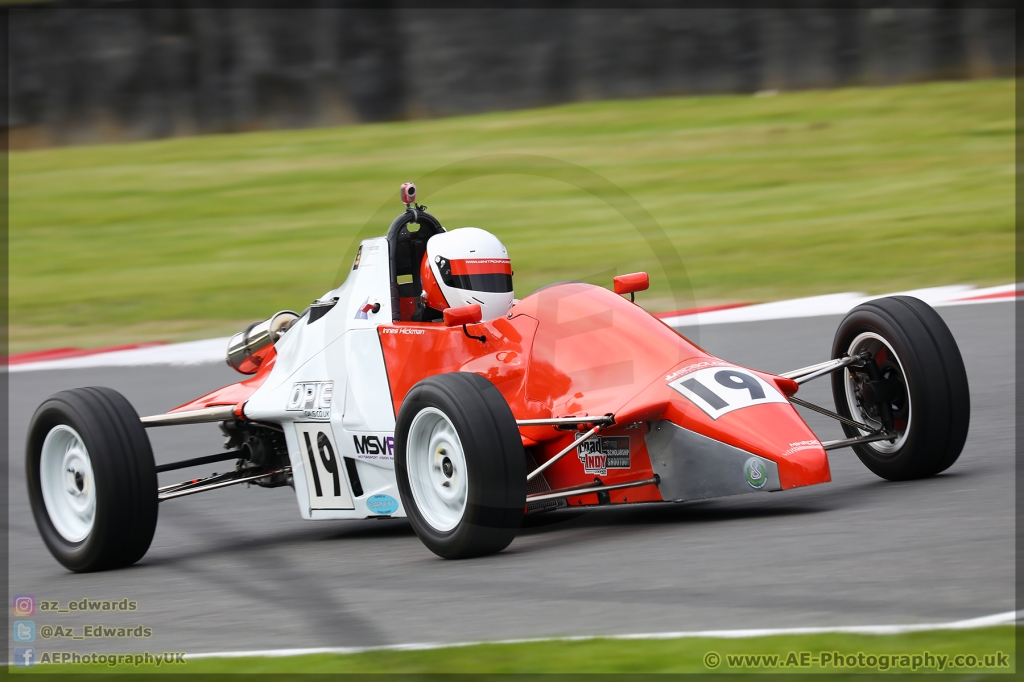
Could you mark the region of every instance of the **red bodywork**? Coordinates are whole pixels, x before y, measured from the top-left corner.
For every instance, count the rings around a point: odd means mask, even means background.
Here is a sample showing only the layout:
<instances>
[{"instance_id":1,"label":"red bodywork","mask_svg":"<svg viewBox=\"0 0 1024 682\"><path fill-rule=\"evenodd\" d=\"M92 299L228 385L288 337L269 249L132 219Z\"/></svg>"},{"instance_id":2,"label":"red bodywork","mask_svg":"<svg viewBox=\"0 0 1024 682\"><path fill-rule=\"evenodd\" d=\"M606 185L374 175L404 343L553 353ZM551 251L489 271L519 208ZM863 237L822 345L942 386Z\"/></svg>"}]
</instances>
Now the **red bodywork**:
<instances>
[{"instance_id":1,"label":"red bodywork","mask_svg":"<svg viewBox=\"0 0 1024 682\"><path fill-rule=\"evenodd\" d=\"M396 415L407 392L424 376L453 371L475 372L488 378L503 394L517 419L615 414L616 424L601 431L604 436L630 436L631 469L610 469L602 479L606 486L653 476L643 436L651 422L666 419L678 425L777 462L783 489L830 481L826 452L819 446L784 454L797 442L819 441L790 405L777 403L747 407L713 420L667 384L672 373L691 364L717 360L647 312L606 289L578 282L547 287L517 303L506 317L468 327L469 334L486 336L486 342L467 337L461 327L445 327L431 323L399 323L424 330L423 335L380 333ZM523 442L538 465L570 444L575 435L552 427L522 427ZM556 489L593 482L576 455L565 456L543 473L551 487ZM655 485L609 492L611 502L661 501L662 497ZM790 380L758 372L788 395L795 393L798 385ZM569 504L597 504L596 493L568 499Z\"/></svg>"},{"instance_id":2,"label":"red bodywork","mask_svg":"<svg viewBox=\"0 0 1024 682\"><path fill-rule=\"evenodd\" d=\"M469 335L486 337L486 341L468 337L461 326L448 327L438 323L403 322L378 328L396 416L409 389L424 377L446 372L475 372L489 379L505 397L517 419L614 415L616 423L601 430L601 436L630 436L630 469L609 469L601 479L605 486L648 478L654 474L644 439L651 423L663 420L776 462L783 490L830 481L827 457L817 438L789 403L751 405L713 419L667 384L698 363L724 364L630 301L603 288L583 283L565 283L543 288L517 303L506 317L467 326ZM255 376L177 408L181 410L228 404L241 405L263 382L274 363L272 346ZM521 427L523 444L538 466L573 442L574 433L549 426ZM586 473L578 455L569 454L543 472L552 489L592 483L595 475ZM657 485L608 491L611 503L662 501ZM789 396L799 388L794 381L762 372L755 372ZM597 493L566 498L570 505L598 504ZM423 334L387 333L396 326L423 329Z\"/></svg>"}]
</instances>

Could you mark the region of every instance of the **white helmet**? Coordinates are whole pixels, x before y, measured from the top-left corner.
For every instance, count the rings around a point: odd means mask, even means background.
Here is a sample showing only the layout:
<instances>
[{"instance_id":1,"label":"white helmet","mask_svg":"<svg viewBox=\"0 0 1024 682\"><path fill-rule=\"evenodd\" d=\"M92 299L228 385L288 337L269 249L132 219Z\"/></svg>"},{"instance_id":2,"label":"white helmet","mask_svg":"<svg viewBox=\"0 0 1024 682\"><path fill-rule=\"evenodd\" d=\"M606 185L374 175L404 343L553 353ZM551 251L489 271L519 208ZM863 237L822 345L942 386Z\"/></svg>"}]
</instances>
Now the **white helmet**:
<instances>
[{"instance_id":1,"label":"white helmet","mask_svg":"<svg viewBox=\"0 0 1024 682\"><path fill-rule=\"evenodd\" d=\"M512 270L507 251L500 241L487 231L472 226L434 235L427 241L426 252L421 267L421 279L427 305L437 310L476 303L480 305L483 320L495 319L504 315L511 308L513 300Z\"/></svg>"}]
</instances>

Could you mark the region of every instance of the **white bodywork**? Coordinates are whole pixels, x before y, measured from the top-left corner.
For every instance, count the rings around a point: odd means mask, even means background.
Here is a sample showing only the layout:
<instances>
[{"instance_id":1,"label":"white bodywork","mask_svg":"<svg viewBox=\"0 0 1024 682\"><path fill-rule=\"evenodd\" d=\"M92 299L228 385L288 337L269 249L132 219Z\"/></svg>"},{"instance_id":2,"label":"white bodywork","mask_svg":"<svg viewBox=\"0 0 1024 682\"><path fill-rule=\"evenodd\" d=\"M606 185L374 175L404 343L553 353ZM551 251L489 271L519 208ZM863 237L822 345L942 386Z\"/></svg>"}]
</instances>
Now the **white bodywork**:
<instances>
[{"instance_id":1,"label":"white bodywork","mask_svg":"<svg viewBox=\"0 0 1024 682\"><path fill-rule=\"evenodd\" d=\"M306 315L291 327L276 344L277 360L265 382L250 398L243 409L249 419L280 424L284 429L300 513L306 519L350 519L385 516L405 516L395 479L393 450L395 415L377 326L392 323L388 241L382 237L363 241L353 271L340 287L324 295L323 300L337 297L337 304L319 319L309 324ZM355 495L343 457L354 460L363 495ZM332 450L339 483L324 465L330 462ZM366 303L381 305L377 313L361 311Z\"/></svg>"}]
</instances>

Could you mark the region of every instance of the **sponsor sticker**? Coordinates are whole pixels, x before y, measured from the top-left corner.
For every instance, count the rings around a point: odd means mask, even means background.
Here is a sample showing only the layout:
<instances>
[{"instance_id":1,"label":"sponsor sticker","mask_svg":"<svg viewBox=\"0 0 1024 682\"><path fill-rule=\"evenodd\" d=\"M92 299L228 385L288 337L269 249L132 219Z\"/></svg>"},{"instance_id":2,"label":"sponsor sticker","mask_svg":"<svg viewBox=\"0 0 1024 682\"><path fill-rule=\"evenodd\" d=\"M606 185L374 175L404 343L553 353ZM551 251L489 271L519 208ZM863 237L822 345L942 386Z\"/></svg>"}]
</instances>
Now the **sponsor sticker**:
<instances>
[{"instance_id":1,"label":"sponsor sticker","mask_svg":"<svg viewBox=\"0 0 1024 682\"><path fill-rule=\"evenodd\" d=\"M697 364L689 366L695 368L669 382L669 386L683 395L714 420L730 412L755 405L771 403L788 403L788 401L776 387L749 370L726 364L697 368ZM668 376L675 376L679 372L674 372Z\"/></svg>"},{"instance_id":2,"label":"sponsor sticker","mask_svg":"<svg viewBox=\"0 0 1024 682\"><path fill-rule=\"evenodd\" d=\"M385 460L390 461L394 459L394 437L391 435L383 434L379 435L373 434L367 435L353 435L354 446L357 459L373 461L376 460Z\"/></svg>"},{"instance_id":3,"label":"sponsor sticker","mask_svg":"<svg viewBox=\"0 0 1024 682\"><path fill-rule=\"evenodd\" d=\"M816 440L804 440L806 441L801 441L790 443L788 449L781 454L784 456L792 454L800 451L813 450L817 450L822 448L820 441Z\"/></svg>"},{"instance_id":4,"label":"sponsor sticker","mask_svg":"<svg viewBox=\"0 0 1024 682\"><path fill-rule=\"evenodd\" d=\"M364 307L368 304L369 298L368 296L361 304L357 307L354 319L358 320L362 319L364 320L368 320L368 312L364 311Z\"/></svg>"},{"instance_id":5,"label":"sponsor sticker","mask_svg":"<svg viewBox=\"0 0 1024 682\"><path fill-rule=\"evenodd\" d=\"M585 473L603 476L607 474L608 469L630 469L630 440L629 436L604 437L598 436L592 438L578 446L577 451L579 460L584 466ZM576 433L576 440L580 439L582 434Z\"/></svg>"},{"instance_id":6,"label":"sponsor sticker","mask_svg":"<svg viewBox=\"0 0 1024 682\"><path fill-rule=\"evenodd\" d=\"M670 382L682 376L697 370L712 367L726 367L731 365L725 361L714 360L702 361L685 366L665 376L665 380Z\"/></svg>"},{"instance_id":7,"label":"sponsor sticker","mask_svg":"<svg viewBox=\"0 0 1024 682\"><path fill-rule=\"evenodd\" d=\"M352 270L356 270L361 267L370 267L374 265L377 259L376 257L380 247L377 245L366 246L360 245L357 251L357 255L353 264Z\"/></svg>"},{"instance_id":8,"label":"sponsor sticker","mask_svg":"<svg viewBox=\"0 0 1024 682\"><path fill-rule=\"evenodd\" d=\"M744 469L747 482L752 488L759 490L764 488L767 483L767 471L766 467L762 461L755 457L751 457L745 464Z\"/></svg>"},{"instance_id":9,"label":"sponsor sticker","mask_svg":"<svg viewBox=\"0 0 1024 682\"><path fill-rule=\"evenodd\" d=\"M306 419L330 420L333 395L333 380L324 382L304 382L294 383L286 407L287 411L301 411Z\"/></svg>"},{"instance_id":10,"label":"sponsor sticker","mask_svg":"<svg viewBox=\"0 0 1024 682\"><path fill-rule=\"evenodd\" d=\"M375 514L384 515L389 515L396 512L399 505L397 500L389 495L381 494L376 494L369 497L366 501L367 509Z\"/></svg>"}]
</instances>

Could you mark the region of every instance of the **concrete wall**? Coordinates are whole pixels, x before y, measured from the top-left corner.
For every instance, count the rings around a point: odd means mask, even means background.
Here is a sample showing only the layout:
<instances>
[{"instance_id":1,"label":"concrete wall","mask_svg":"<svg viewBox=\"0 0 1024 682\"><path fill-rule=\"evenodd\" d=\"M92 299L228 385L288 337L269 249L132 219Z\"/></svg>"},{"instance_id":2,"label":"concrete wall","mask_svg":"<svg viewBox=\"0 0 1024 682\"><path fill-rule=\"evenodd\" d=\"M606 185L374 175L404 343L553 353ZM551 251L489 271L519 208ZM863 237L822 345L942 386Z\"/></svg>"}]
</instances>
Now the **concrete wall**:
<instances>
[{"instance_id":1,"label":"concrete wall","mask_svg":"<svg viewBox=\"0 0 1024 682\"><path fill-rule=\"evenodd\" d=\"M139 2L116 2L106 5L67 3L14 7L9 17L11 147L150 138L173 135L441 116L593 99L900 83L940 78L975 78L1014 74L1014 11L950 5L933 9L486 9L342 8L266 9L206 8L188 3L158 6Z\"/></svg>"}]
</instances>

